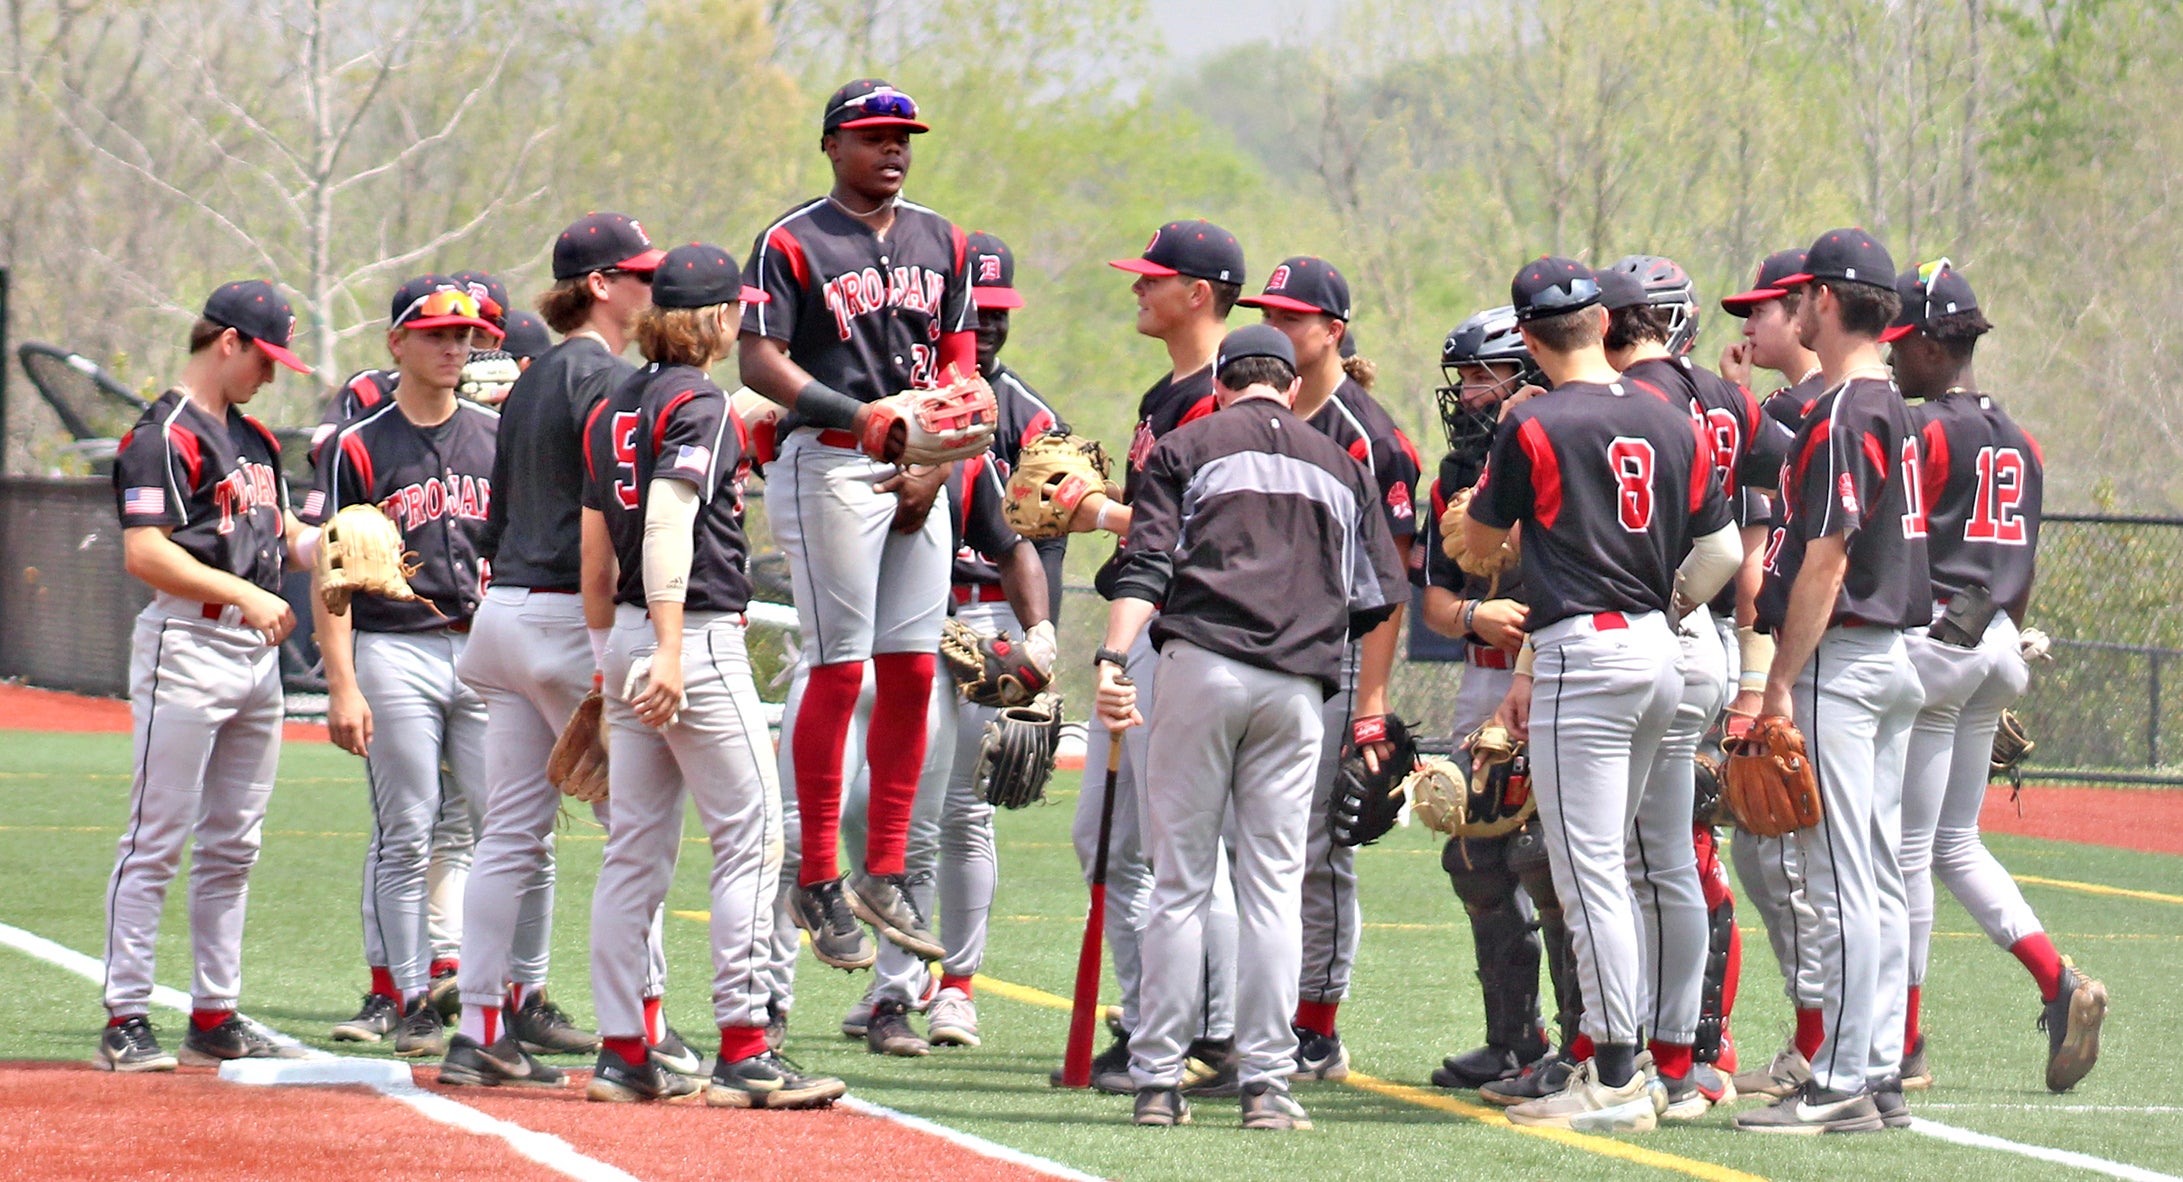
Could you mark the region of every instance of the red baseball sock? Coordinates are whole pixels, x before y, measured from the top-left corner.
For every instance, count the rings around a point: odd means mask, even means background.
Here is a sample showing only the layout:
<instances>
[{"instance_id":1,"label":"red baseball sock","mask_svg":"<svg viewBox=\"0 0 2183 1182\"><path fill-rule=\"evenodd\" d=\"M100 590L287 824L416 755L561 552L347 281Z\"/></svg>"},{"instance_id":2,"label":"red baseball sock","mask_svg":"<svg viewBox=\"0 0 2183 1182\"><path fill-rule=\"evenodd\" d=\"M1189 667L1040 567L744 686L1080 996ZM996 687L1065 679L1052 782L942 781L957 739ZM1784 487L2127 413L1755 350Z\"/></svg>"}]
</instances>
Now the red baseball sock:
<instances>
[{"instance_id":1,"label":"red baseball sock","mask_svg":"<svg viewBox=\"0 0 2183 1182\"><path fill-rule=\"evenodd\" d=\"M1650 1040L1647 1045L1653 1057L1655 1069L1664 1076L1680 1079L1689 1077L1694 1059L1694 1047L1690 1044L1681 1044Z\"/></svg>"},{"instance_id":2,"label":"red baseball sock","mask_svg":"<svg viewBox=\"0 0 2183 1182\"><path fill-rule=\"evenodd\" d=\"M511 982L508 987L507 996L507 1008L511 1011L520 1010L523 1006L527 989L526 985Z\"/></svg>"},{"instance_id":3,"label":"red baseball sock","mask_svg":"<svg viewBox=\"0 0 2183 1182\"><path fill-rule=\"evenodd\" d=\"M1824 1041L1825 1031L1822 1010L1798 1008L1796 1012L1796 1028L1794 1038L1797 1049L1808 1061L1816 1055Z\"/></svg>"},{"instance_id":4,"label":"red baseball sock","mask_svg":"<svg viewBox=\"0 0 2183 1182\"><path fill-rule=\"evenodd\" d=\"M935 652L875 654L873 661L876 692L867 745L867 765L870 777L866 869L873 877L903 874L906 837L927 748L927 718L936 664ZM799 713L799 766L802 717Z\"/></svg>"},{"instance_id":5,"label":"red baseball sock","mask_svg":"<svg viewBox=\"0 0 2183 1182\"><path fill-rule=\"evenodd\" d=\"M1325 1037L1332 1037L1334 1033L1339 1002L1321 1002L1299 1001L1294 1020L1295 1024Z\"/></svg>"},{"instance_id":6,"label":"red baseball sock","mask_svg":"<svg viewBox=\"0 0 2183 1182\"><path fill-rule=\"evenodd\" d=\"M969 975L959 975L942 973L940 985L941 989L954 989L959 991L966 997L973 996L973 977Z\"/></svg>"},{"instance_id":7,"label":"red baseball sock","mask_svg":"<svg viewBox=\"0 0 2183 1182\"><path fill-rule=\"evenodd\" d=\"M1580 1033L1572 1041L1567 1049L1568 1057L1575 1062L1586 1062L1593 1058L1595 1047L1592 1037L1587 1034Z\"/></svg>"},{"instance_id":8,"label":"red baseball sock","mask_svg":"<svg viewBox=\"0 0 2183 1182\"><path fill-rule=\"evenodd\" d=\"M372 966L370 970L371 978L371 992L392 999L398 1003L402 1000L400 991L396 987L389 968L382 966Z\"/></svg>"},{"instance_id":9,"label":"red baseball sock","mask_svg":"<svg viewBox=\"0 0 2183 1182\"><path fill-rule=\"evenodd\" d=\"M722 1026L720 1030L720 1040L719 1062L724 1063L734 1063L768 1051L762 1026Z\"/></svg>"},{"instance_id":10,"label":"red baseball sock","mask_svg":"<svg viewBox=\"0 0 2183 1182\"><path fill-rule=\"evenodd\" d=\"M109 1028L118 1027L133 1019L148 1017L140 1012L135 1014L111 1014L106 1025Z\"/></svg>"},{"instance_id":11,"label":"red baseball sock","mask_svg":"<svg viewBox=\"0 0 2183 1182\"><path fill-rule=\"evenodd\" d=\"M430 964L428 975L435 978L450 972L459 972L459 962L454 958L441 958L433 960Z\"/></svg>"},{"instance_id":12,"label":"red baseball sock","mask_svg":"<svg viewBox=\"0 0 2183 1182\"><path fill-rule=\"evenodd\" d=\"M2032 974L2040 989L2043 1001L2052 1002L2060 991L2061 958L2046 934L2042 932L2023 937L2008 949Z\"/></svg>"},{"instance_id":13,"label":"red baseball sock","mask_svg":"<svg viewBox=\"0 0 2183 1182\"><path fill-rule=\"evenodd\" d=\"M1906 1054L1913 1050L1921 1035L1920 1020L1921 986L1914 984L1907 989L1905 1037L1904 1046Z\"/></svg>"},{"instance_id":14,"label":"red baseball sock","mask_svg":"<svg viewBox=\"0 0 2183 1182\"><path fill-rule=\"evenodd\" d=\"M645 1040L640 1037L607 1037L602 1039L602 1048L620 1057L625 1064L633 1068L643 1066L648 1061L648 1050Z\"/></svg>"},{"instance_id":15,"label":"red baseball sock","mask_svg":"<svg viewBox=\"0 0 2183 1182\"><path fill-rule=\"evenodd\" d=\"M795 761L795 789L800 816L802 858L798 876L799 886L809 887L838 877L838 835L844 746L864 673L860 662L843 662L811 667L796 718L792 750Z\"/></svg>"},{"instance_id":16,"label":"red baseball sock","mask_svg":"<svg viewBox=\"0 0 2183 1182\"><path fill-rule=\"evenodd\" d=\"M665 1028L662 1016L662 997L648 997L643 999L643 1020L647 1044L657 1044L663 1040Z\"/></svg>"},{"instance_id":17,"label":"red baseball sock","mask_svg":"<svg viewBox=\"0 0 2183 1182\"><path fill-rule=\"evenodd\" d=\"M191 1022L193 1027L200 1032L213 1030L226 1022L233 1014L233 1010L217 1009L193 1009L191 1013Z\"/></svg>"}]
</instances>

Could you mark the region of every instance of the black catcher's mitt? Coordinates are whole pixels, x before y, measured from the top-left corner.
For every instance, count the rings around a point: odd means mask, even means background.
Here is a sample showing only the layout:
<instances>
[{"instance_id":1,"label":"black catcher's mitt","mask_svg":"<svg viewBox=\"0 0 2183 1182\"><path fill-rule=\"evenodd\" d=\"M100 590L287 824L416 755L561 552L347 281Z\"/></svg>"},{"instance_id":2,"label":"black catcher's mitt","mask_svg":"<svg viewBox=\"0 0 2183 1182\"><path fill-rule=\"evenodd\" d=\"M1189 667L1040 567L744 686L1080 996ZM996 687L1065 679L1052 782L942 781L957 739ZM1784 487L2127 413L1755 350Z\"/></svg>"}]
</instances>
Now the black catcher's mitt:
<instances>
[{"instance_id":1,"label":"black catcher's mitt","mask_svg":"<svg viewBox=\"0 0 2183 1182\"><path fill-rule=\"evenodd\" d=\"M1051 680L1051 671L1039 665L1022 642L1004 631L996 635L983 634L951 616L944 623L939 655L964 699L978 705L1006 708L1029 705Z\"/></svg>"},{"instance_id":2,"label":"black catcher's mitt","mask_svg":"<svg viewBox=\"0 0 2183 1182\"><path fill-rule=\"evenodd\" d=\"M1370 771L1355 741L1346 746L1338 765L1330 804L1329 827L1332 842L1347 848L1372 843L1386 834L1395 824L1408 800L1401 787L1418 764L1418 753L1415 738L1402 720L1390 714L1384 718L1384 740L1394 745L1394 753L1381 761L1378 771ZM1372 720L1359 720L1360 729Z\"/></svg>"},{"instance_id":3,"label":"black catcher's mitt","mask_svg":"<svg viewBox=\"0 0 2183 1182\"><path fill-rule=\"evenodd\" d=\"M1061 700L1058 693L1041 693L1027 705L1003 709L984 729L976 777L987 803L1014 810L1041 801L1053 769L1061 724Z\"/></svg>"}]
</instances>

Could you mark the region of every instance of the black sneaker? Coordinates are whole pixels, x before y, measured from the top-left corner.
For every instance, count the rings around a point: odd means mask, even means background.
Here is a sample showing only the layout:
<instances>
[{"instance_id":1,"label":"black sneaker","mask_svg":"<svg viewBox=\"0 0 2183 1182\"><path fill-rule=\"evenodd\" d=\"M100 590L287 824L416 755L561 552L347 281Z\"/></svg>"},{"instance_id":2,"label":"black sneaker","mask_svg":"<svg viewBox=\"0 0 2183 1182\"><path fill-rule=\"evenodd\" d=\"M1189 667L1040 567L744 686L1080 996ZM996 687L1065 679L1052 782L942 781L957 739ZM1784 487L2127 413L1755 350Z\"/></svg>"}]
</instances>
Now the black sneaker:
<instances>
[{"instance_id":1,"label":"black sneaker","mask_svg":"<svg viewBox=\"0 0 2183 1182\"><path fill-rule=\"evenodd\" d=\"M930 930L911 893L904 875L875 876L860 874L849 883L848 903L854 914L891 942L925 960L941 960L947 951Z\"/></svg>"},{"instance_id":2,"label":"black sneaker","mask_svg":"<svg viewBox=\"0 0 2183 1182\"><path fill-rule=\"evenodd\" d=\"M631 1066L615 1051L601 1050L586 1090L586 1100L605 1102L624 1103L669 1099L692 1094L704 1085L697 1079L662 1070L649 1059L642 1065Z\"/></svg>"},{"instance_id":3,"label":"black sneaker","mask_svg":"<svg viewBox=\"0 0 2183 1182\"><path fill-rule=\"evenodd\" d=\"M523 1050L531 1054L587 1054L599 1050L599 1037L595 1032L579 1028L562 1009L551 1001L543 987L527 989L523 1004L509 1015L507 1029L520 1043Z\"/></svg>"},{"instance_id":4,"label":"black sneaker","mask_svg":"<svg viewBox=\"0 0 2183 1182\"><path fill-rule=\"evenodd\" d=\"M1186 1051L1183 1091L1191 1097L1229 1097L1239 1095L1239 1062L1232 1039L1214 1040L1201 1038L1193 1041Z\"/></svg>"},{"instance_id":5,"label":"black sneaker","mask_svg":"<svg viewBox=\"0 0 2183 1182\"><path fill-rule=\"evenodd\" d=\"M1507 1107L1556 1094L1565 1089L1577 1065L1557 1050L1540 1059L1514 1078L1481 1085L1479 1089L1480 1098L1496 1106Z\"/></svg>"},{"instance_id":6,"label":"black sneaker","mask_svg":"<svg viewBox=\"0 0 2183 1182\"><path fill-rule=\"evenodd\" d=\"M712 1071L705 1102L714 1107L791 1109L827 1106L846 1092L845 1084L837 1078L804 1075L778 1053L770 1051L731 1063L721 1063Z\"/></svg>"},{"instance_id":7,"label":"black sneaker","mask_svg":"<svg viewBox=\"0 0 2183 1182\"><path fill-rule=\"evenodd\" d=\"M247 1058L293 1059L305 1057L309 1052L301 1046L279 1044L237 1015L231 1014L221 1024L209 1030L199 1030L192 1024L180 1047L180 1063L193 1066L215 1066L224 1061Z\"/></svg>"},{"instance_id":8,"label":"black sneaker","mask_svg":"<svg viewBox=\"0 0 2183 1182\"><path fill-rule=\"evenodd\" d=\"M142 1015L132 1015L105 1029L101 1037L96 1064L103 1070L126 1073L174 1071L178 1061L162 1049L147 1018Z\"/></svg>"},{"instance_id":9,"label":"black sneaker","mask_svg":"<svg viewBox=\"0 0 2183 1182\"><path fill-rule=\"evenodd\" d=\"M430 978L427 994L428 1003L448 1022L459 1021L462 1004L459 991L458 969L451 966L433 974Z\"/></svg>"},{"instance_id":10,"label":"black sneaker","mask_svg":"<svg viewBox=\"0 0 2183 1182\"><path fill-rule=\"evenodd\" d=\"M444 1057L448 1048L445 1034L446 1024L438 1011L432 1007L428 999L420 996L407 1010L395 1032L395 1055L402 1057Z\"/></svg>"},{"instance_id":11,"label":"black sneaker","mask_svg":"<svg viewBox=\"0 0 2183 1182\"><path fill-rule=\"evenodd\" d=\"M1240 1092L1241 1128L1256 1130L1291 1131L1307 1131L1314 1127L1303 1107L1283 1088L1260 1082L1244 1087Z\"/></svg>"},{"instance_id":12,"label":"black sneaker","mask_svg":"<svg viewBox=\"0 0 2183 1182\"><path fill-rule=\"evenodd\" d=\"M797 886L788 894L788 911L794 923L809 934L813 953L825 964L846 970L871 968L876 959L876 948L861 925L845 896L842 880L838 878L807 887Z\"/></svg>"},{"instance_id":13,"label":"black sneaker","mask_svg":"<svg viewBox=\"0 0 2183 1182\"><path fill-rule=\"evenodd\" d=\"M1294 1027L1299 1042L1296 1054L1297 1069L1290 1078L1338 1081L1345 1079L1349 1073L1350 1060L1346 1049L1338 1033L1324 1035L1304 1027Z\"/></svg>"},{"instance_id":14,"label":"black sneaker","mask_svg":"<svg viewBox=\"0 0 2183 1182\"><path fill-rule=\"evenodd\" d=\"M1813 1079L1769 1106L1739 1113L1732 1124L1736 1130L1760 1133L1811 1135L1826 1133L1878 1132L1886 1127L1871 1091L1839 1092L1825 1089Z\"/></svg>"},{"instance_id":15,"label":"black sneaker","mask_svg":"<svg viewBox=\"0 0 2183 1182\"><path fill-rule=\"evenodd\" d=\"M1442 1065L1431 1073L1431 1082L1437 1087L1468 1090L1516 1078L1525 1070L1515 1051L1489 1044L1459 1054L1446 1056Z\"/></svg>"},{"instance_id":16,"label":"black sneaker","mask_svg":"<svg viewBox=\"0 0 2183 1182\"><path fill-rule=\"evenodd\" d=\"M930 1053L930 1044L915 1032L908 1021L906 1004L897 999L887 998L876 1003L865 1035L868 1051L873 1054L883 1054L906 1057L922 1057Z\"/></svg>"},{"instance_id":17,"label":"black sneaker","mask_svg":"<svg viewBox=\"0 0 2183 1182\"><path fill-rule=\"evenodd\" d=\"M1146 1088L1137 1090L1133 1113L1133 1124L1151 1127L1172 1127L1191 1123L1190 1104L1180 1088Z\"/></svg>"},{"instance_id":18,"label":"black sneaker","mask_svg":"<svg viewBox=\"0 0 2183 1182\"><path fill-rule=\"evenodd\" d=\"M331 1040L336 1041L377 1042L395 1031L401 1020L401 1008L394 999L380 993L369 993L364 996L361 1008L355 1017L332 1027Z\"/></svg>"},{"instance_id":19,"label":"black sneaker","mask_svg":"<svg viewBox=\"0 0 2183 1182\"><path fill-rule=\"evenodd\" d=\"M704 1056L688 1045L672 1027L667 1026L661 1041L649 1047L651 1062L663 1070L694 1078L702 1078L706 1073Z\"/></svg>"},{"instance_id":20,"label":"black sneaker","mask_svg":"<svg viewBox=\"0 0 2183 1182\"><path fill-rule=\"evenodd\" d=\"M1872 1094L1875 1106L1885 1127L1892 1128L1910 1127L1913 1119L1907 1106L1904 1091L1905 1081L1898 1077L1890 1077L1874 1088Z\"/></svg>"},{"instance_id":21,"label":"black sneaker","mask_svg":"<svg viewBox=\"0 0 2183 1182\"><path fill-rule=\"evenodd\" d=\"M2099 1033L2108 1009L2108 991L2102 983L2081 976L2065 956L2055 1000L2044 1004L2038 1025L2049 1037L2049 1056L2045 1074L2046 1086L2055 1093L2067 1092L2095 1067L2099 1052Z\"/></svg>"},{"instance_id":22,"label":"black sneaker","mask_svg":"<svg viewBox=\"0 0 2183 1182\"><path fill-rule=\"evenodd\" d=\"M1095 1091L1116 1095L1134 1095L1137 1090L1130 1074L1129 1035L1116 1024L1110 1022L1110 1030L1115 1040L1092 1060L1090 1068L1090 1085ZM1056 1068L1050 1072L1049 1082L1052 1087L1066 1087L1064 1069Z\"/></svg>"},{"instance_id":23,"label":"black sneaker","mask_svg":"<svg viewBox=\"0 0 2183 1182\"><path fill-rule=\"evenodd\" d=\"M446 1086L558 1088L566 1084L566 1073L534 1058L511 1033L488 1047L458 1033L449 1042L449 1048L439 1070L438 1082Z\"/></svg>"}]
</instances>

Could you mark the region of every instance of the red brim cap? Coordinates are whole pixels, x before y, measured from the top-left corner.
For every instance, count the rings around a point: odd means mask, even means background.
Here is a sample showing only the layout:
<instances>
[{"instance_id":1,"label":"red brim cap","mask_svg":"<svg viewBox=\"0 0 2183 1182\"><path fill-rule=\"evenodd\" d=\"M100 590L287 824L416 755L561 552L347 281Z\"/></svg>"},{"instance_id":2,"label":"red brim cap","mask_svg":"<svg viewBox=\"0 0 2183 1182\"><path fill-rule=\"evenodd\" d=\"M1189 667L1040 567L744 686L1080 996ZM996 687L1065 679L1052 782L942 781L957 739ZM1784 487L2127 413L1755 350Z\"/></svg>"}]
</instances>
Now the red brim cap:
<instances>
[{"instance_id":1,"label":"red brim cap","mask_svg":"<svg viewBox=\"0 0 2183 1182\"><path fill-rule=\"evenodd\" d=\"M893 116L872 116L848 121L836 125L838 129L877 127L902 127L913 133L922 133L929 132L929 126L921 121Z\"/></svg>"},{"instance_id":2,"label":"red brim cap","mask_svg":"<svg viewBox=\"0 0 2183 1182\"><path fill-rule=\"evenodd\" d=\"M465 326L486 331L496 339L505 339L505 330L482 319L462 316L441 316L437 317L422 317L402 323L399 328L422 331L444 327Z\"/></svg>"},{"instance_id":3,"label":"red brim cap","mask_svg":"<svg viewBox=\"0 0 2183 1182\"><path fill-rule=\"evenodd\" d=\"M770 295L764 290L748 286L740 287L739 301L748 304L770 302Z\"/></svg>"},{"instance_id":4,"label":"red brim cap","mask_svg":"<svg viewBox=\"0 0 2183 1182\"><path fill-rule=\"evenodd\" d=\"M665 252L657 247L616 263L615 269L634 272L650 272L656 270L665 256Z\"/></svg>"},{"instance_id":5,"label":"red brim cap","mask_svg":"<svg viewBox=\"0 0 2183 1182\"><path fill-rule=\"evenodd\" d=\"M282 365L296 372L308 375L313 372L311 368L303 363L290 349L253 338L255 344L268 356Z\"/></svg>"},{"instance_id":6,"label":"red brim cap","mask_svg":"<svg viewBox=\"0 0 2183 1182\"><path fill-rule=\"evenodd\" d=\"M1894 325L1883 330L1878 339L1880 343L1891 343L1908 336L1917 330L1918 325Z\"/></svg>"},{"instance_id":7,"label":"red brim cap","mask_svg":"<svg viewBox=\"0 0 2183 1182\"><path fill-rule=\"evenodd\" d=\"M1173 276L1181 273L1175 269L1140 258L1109 261L1109 265L1114 268L1143 275L1159 277Z\"/></svg>"},{"instance_id":8,"label":"red brim cap","mask_svg":"<svg viewBox=\"0 0 2183 1182\"><path fill-rule=\"evenodd\" d=\"M1019 291L1011 287L986 286L973 288L972 293L975 307L982 309L1013 309L1023 307L1025 302Z\"/></svg>"},{"instance_id":9,"label":"red brim cap","mask_svg":"<svg viewBox=\"0 0 2183 1182\"><path fill-rule=\"evenodd\" d=\"M1725 296L1719 301L1724 310L1737 315L1748 315L1748 309L1760 304L1785 297L1788 293L1784 288L1765 287Z\"/></svg>"},{"instance_id":10,"label":"red brim cap","mask_svg":"<svg viewBox=\"0 0 2183 1182\"><path fill-rule=\"evenodd\" d=\"M1800 286L1811 282L1817 277L1810 273L1801 272L1781 277L1775 282L1779 288L1786 288Z\"/></svg>"},{"instance_id":11,"label":"red brim cap","mask_svg":"<svg viewBox=\"0 0 2183 1182\"><path fill-rule=\"evenodd\" d=\"M1281 295L1268 294L1244 297L1238 300L1238 304L1249 307L1278 309L1309 314L1335 315L1324 309L1307 302Z\"/></svg>"}]
</instances>

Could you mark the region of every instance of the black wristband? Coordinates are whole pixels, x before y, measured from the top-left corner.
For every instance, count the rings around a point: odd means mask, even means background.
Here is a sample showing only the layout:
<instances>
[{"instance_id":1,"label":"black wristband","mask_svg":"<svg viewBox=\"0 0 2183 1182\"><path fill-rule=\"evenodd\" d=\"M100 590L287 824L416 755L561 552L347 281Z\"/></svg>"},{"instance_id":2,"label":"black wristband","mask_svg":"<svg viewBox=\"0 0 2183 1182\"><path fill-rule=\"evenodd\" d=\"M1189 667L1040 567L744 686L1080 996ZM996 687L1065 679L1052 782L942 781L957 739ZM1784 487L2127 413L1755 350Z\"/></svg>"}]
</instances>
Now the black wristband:
<instances>
[{"instance_id":1,"label":"black wristband","mask_svg":"<svg viewBox=\"0 0 2183 1182\"><path fill-rule=\"evenodd\" d=\"M1102 664L1112 664L1119 668L1126 668L1127 654L1110 648L1102 647L1096 651L1094 661L1094 668Z\"/></svg>"},{"instance_id":2,"label":"black wristband","mask_svg":"<svg viewBox=\"0 0 2183 1182\"><path fill-rule=\"evenodd\" d=\"M854 430L856 411L864 404L814 379L801 388L796 396L791 410L805 422L818 427L846 430Z\"/></svg>"}]
</instances>

